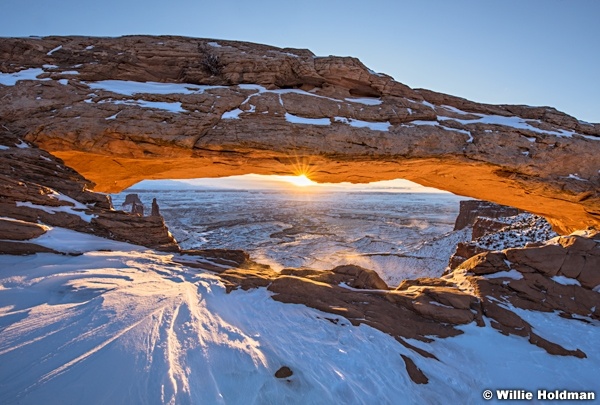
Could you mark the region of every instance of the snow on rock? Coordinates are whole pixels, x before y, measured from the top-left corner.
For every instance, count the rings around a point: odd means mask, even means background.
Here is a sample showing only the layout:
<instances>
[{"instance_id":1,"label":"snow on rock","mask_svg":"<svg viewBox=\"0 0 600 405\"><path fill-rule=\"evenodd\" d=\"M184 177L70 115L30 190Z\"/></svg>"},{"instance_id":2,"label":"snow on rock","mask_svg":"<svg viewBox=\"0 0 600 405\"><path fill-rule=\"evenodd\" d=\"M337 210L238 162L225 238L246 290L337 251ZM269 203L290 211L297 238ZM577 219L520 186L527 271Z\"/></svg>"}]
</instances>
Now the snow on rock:
<instances>
[{"instance_id":1,"label":"snow on rock","mask_svg":"<svg viewBox=\"0 0 600 405\"><path fill-rule=\"evenodd\" d=\"M112 252L85 250L78 256L39 254L32 256L2 256L0 268L0 403L211 403L244 404L255 403L399 403L413 404L432 403L479 403L484 388L516 387L532 390L552 384L562 389L589 390L597 385L595 370L600 369L599 324L564 319L553 313L540 313L510 308L529 322L538 334L567 347L583 349L588 358L551 355L518 336L505 336L493 328L486 317L484 328L471 323L460 327L461 335L444 339L433 337L430 343L408 339L408 343L434 354L437 359L421 357L386 334L363 324L356 327L342 317L336 317L298 304L285 304L273 300L266 289L236 290L227 295L221 281L212 274L173 262L174 256L108 240ZM412 383L401 355L410 358L429 380L428 385ZM284 366L293 373L279 380L274 374ZM81 237L76 233L62 238L66 241Z\"/></svg>"},{"instance_id":2,"label":"snow on rock","mask_svg":"<svg viewBox=\"0 0 600 405\"><path fill-rule=\"evenodd\" d=\"M406 373L401 354L414 355L388 335L367 326L354 327L344 320L335 324L325 319L328 315L301 305L282 304L271 299L267 290L235 291L229 295L215 276L174 264L170 255L135 251L91 252L75 257L41 254L31 257L3 256L0 275L0 363L11 367L0 367L0 402L47 403L218 403L237 404L260 403L365 403L379 397L383 402L402 396L412 403L419 403L421 395ZM274 373L283 366L289 367L294 374L283 381L274 377Z\"/></svg>"},{"instance_id":3,"label":"snow on rock","mask_svg":"<svg viewBox=\"0 0 600 405\"><path fill-rule=\"evenodd\" d=\"M285 117L286 121L296 124L319 125L323 126L324 125L330 125L332 121L328 118L306 118L297 116L289 113L285 113Z\"/></svg>"},{"instance_id":4,"label":"snow on rock","mask_svg":"<svg viewBox=\"0 0 600 405\"><path fill-rule=\"evenodd\" d=\"M558 275L556 276L551 277L552 280L560 284L565 285L574 285L581 286L580 282L576 279L567 277L565 276Z\"/></svg>"},{"instance_id":5,"label":"snow on rock","mask_svg":"<svg viewBox=\"0 0 600 405\"><path fill-rule=\"evenodd\" d=\"M383 131L388 131L391 126L390 121L382 122L371 122L359 120L351 118L339 117L335 116L334 119L335 122L339 122L347 124L353 127L362 128L368 128L372 130Z\"/></svg>"},{"instance_id":6,"label":"snow on rock","mask_svg":"<svg viewBox=\"0 0 600 405\"><path fill-rule=\"evenodd\" d=\"M116 80L106 80L94 82L83 82L92 89L98 89L128 96L132 96L136 94L159 94L163 95L168 94L200 94L207 90L223 87L221 86L213 86L177 83L143 82Z\"/></svg>"},{"instance_id":7,"label":"snow on rock","mask_svg":"<svg viewBox=\"0 0 600 405\"><path fill-rule=\"evenodd\" d=\"M26 149L30 147L28 143L20 139L19 138L19 143L14 145L20 149Z\"/></svg>"},{"instance_id":8,"label":"snow on rock","mask_svg":"<svg viewBox=\"0 0 600 405\"><path fill-rule=\"evenodd\" d=\"M172 113L178 113L187 112L187 110L183 109L181 102L163 102L140 100L114 100L109 98L109 99L99 101L98 104L102 104L109 103L116 105L131 105L138 106L142 108L157 109L166 111ZM87 99L83 102L89 103L93 103L93 99Z\"/></svg>"},{"instance_id":9,"label":"snow on rock","mask_svg":"<svg viewBox=\"0 0 600 405\"><path fill-rule=\"evenodd\" d=\"M87 214L84 211L88 209L88 207L81 203L65 195L52 191L52 193L48 196L59 201L65 201L71 205L50 206L34 204L28 201L22 202L16 202L16 207L26 207L41 210L51 214L54 214L58 212L62 212L77 216L89 223L97 215Z\"/></svg>"},{"instance_id":10,"label":"snow on rock","mask_svg":"<svg viewBox=\"0 0 600 405\"><path fill-rule=\"evenodd\" d=\"M59 45L48 52L47 55L50 56L55 52L61 49L62 49L62 45Z\"/></svg>"},{"instance_id":11,"label":"snow on rock","mask_svg":"<svg viewBox=\"0 0 600 405\"><path fill-rule=\"evenodd\" d=\"M380 105L382 104L382 100L378 98L345 98L346 101L363 104L373 106Z\"/></svg>"},{"instance_id":12,"label":"snow on rock","mask_svg":"<svg viewBox=\"0 0 600 405\"><path fill-rule=\"evenodd\" d=\"M516 270L512 269L508 271L501 271L491 274L484 275L484 277L489 278L487 279L504 278L509 278L515 280L519 280L523 279L523 277L522 273Z\"/></svg>"},{"instance_id":13,"label":"snow on rock","mask_svg":"<svg viewBox=\"0 0 600 405\"><path fill-rule=\"evenodd\" d=\"M474 243L478 247L489 250L501 250L509 248L522 247L529 243L544 242L558 236L552 229L551 225L543 218L532 214L524 213L516 216L493 219L494 221L506 223L506 226L499 231L485 235L477 239Z\"/></svg>"},{"instance_id":14,"label":"snow on rock","mask_svg":"<svg viewBox=\"0 0 600 405\"><path fill-rule=\"evenodd\" d=\"M478 327L473 323L459 327L464 333L455 337L444 339L436 339L428 344L413 340L408 341L413 345L428 350L438 358L440 362L429 362L419 358L415 362L427 375L431 375L428 387L436 392L445 384L451 385L452 389L447 391L449 398L438 403L483 403L481 396L484 389L517 388L535 392L540 388L582 391L594 390L597 385L596 374L590 371L600 368L600 350L596 342L600 335L598 322L591 324L560 318L557 314L527 311L515 309L515 312L529 322L541 336L569 347L577 346L587 354L588 358L580 359L570 356L551 356L543 349L530 345L527 340L513 335L505 336L490 326L490 319L484 318L486 327ZM465 397L452 401L456 392L462 392ZM524 316L525 312L530 312L529 316ZM433 403L433 399L424 402Z\"/></svg>"},{"instance_id":15,"label":"snow on rock","mask_svg":"<svg viewBox=\"0 0 600 405\"><path fill-rule=\"evenodd\" d=\"M39 79L36 77L44 73L44 70L40 68L30 68L26 69L13 73L0 73L0 84L7 86L14 86L18 81L25 80L50 80L49 78L43 79Z\"/></svg>"},{"instance_id":16,"label":"snow on rock","mask_svg":"<svg viewBox=\"0 0 600 405\"><path fill-rule=\"evenodd\" d=\"M61 205L62 206L47 206L34 204L28 201L24 202L17 201L16 204L17 207L26 207L41 210L48 213L53 214L60 212L64 212L73 215L79 216L83 220L87 222L91 222L95 215L89 214L73 209L73 207Z\"/></svg>"},{"instance_id":17,"label":"snow on rock","mask_svg":"<svg viewBox=\"0 0 600 405\"><path fill-rule=\"evenodd\" d=\"M236 109L229 111L225 112L221 117L221 119L240 119L239 115L243 112L241 109L237 108Z\"/></svg>"}]
</instances>

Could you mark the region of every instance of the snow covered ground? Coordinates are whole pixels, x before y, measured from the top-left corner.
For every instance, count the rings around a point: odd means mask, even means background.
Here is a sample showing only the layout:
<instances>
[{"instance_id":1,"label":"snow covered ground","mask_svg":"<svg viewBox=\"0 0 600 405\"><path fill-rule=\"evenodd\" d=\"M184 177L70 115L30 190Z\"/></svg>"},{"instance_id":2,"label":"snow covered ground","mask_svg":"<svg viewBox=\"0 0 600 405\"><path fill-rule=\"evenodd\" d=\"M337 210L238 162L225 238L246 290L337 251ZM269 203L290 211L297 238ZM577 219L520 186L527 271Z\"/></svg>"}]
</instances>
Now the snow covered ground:
<instances>
[{"instance_id":1,"label":"snow covered ground","mask_svg":"<svg viewBox=\"0 0 600 405\"><path fill-rule=\"evenodd\" d=\"M62 251L74 241L87 240L75 249L81 255L0 256L0 404L49 404L116 403L139 404L259 404L270 403L307 404L339 403L350 404L419 404L480 403L483 389L516 388L533 390L538 388L586 390L597 389L597 374L593 371L600 369L599 325L564 319L554 314L541 314L518 310L542 336L584 350L588 359L553 356L515 336L504 336L489 327L479 328L473 324L462 327L465 334L428 343L409 341L435 354L439 360L423 358L384 333L367 326L354 327L344 320L335 324L323 318L332 316L304 306L275 302L264 288L227 294L217 276L172 262L173 255L55 228L53 239L46 236L45 245ZM401 354L410 357L429 378L427 385L417 385L408 377ZM273 376L282 365L290 368L294 375L282 380ZM95 246L113 251L96 251Z\"/></svg>"}]
</instances>

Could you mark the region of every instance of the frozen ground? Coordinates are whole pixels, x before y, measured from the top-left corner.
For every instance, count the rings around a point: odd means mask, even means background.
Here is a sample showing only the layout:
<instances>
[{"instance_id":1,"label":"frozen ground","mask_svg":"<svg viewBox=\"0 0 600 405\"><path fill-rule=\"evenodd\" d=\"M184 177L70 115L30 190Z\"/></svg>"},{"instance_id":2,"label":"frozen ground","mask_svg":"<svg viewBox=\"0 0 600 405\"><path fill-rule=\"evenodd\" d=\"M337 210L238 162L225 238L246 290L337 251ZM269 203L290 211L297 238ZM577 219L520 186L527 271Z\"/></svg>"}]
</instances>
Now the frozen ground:
<instances>
[{"instance_id":1,"label":"frozen ground","mask_svg":"<svg viewBox=\"0 0 600 405\"><path fill-rule=\"evenodd\" d=\"M245 250L257 261L270 265L277 270L287 267L308 267L318 269L330 269L341 264L356 264L377 271L389 285L397 285L402 279L423 276L440 276L458 242L471 238L467 231L451 233L458 211L460 197L449 194L366 192L308 192L258 191L180 190L176 191L154 190L135 190L149 210L151 200L156 196L167 225L183 248L224 248ZM112 197L115 207L120 208L128 191Z\"/></svg>"},{"instance_id":2,"label":"frozen ground","mask_svg":"<svg viewBox=\"0 0 600 405\"><path fill-rule=\"evenodd\" d=\"M554 314L543 314L509 308L526 318L541 336L587 353L586 359L550 355L519 337L502 335L490 327L463 326L464 335L428 343L410 342L431 352L440 360L423 358L380 331L367 326L354 327L344 320L335 324L323 318L332 316L304 306L275 302L264 288L227 294L215 275L173 263L173 255L55 228L35 241L61 251L78 240L77 256L45 254L0 257L0 404L41 404L125 403L130 404L334 404L421 404L480 403L483 389L515 388L533 390L540 388L585 390L597 389L596 370L600 369L599 329L594 321L565 320ZM411 358L430 380L427 385L415 385L407 375L401 354ZM273 376L282 365L290 368L294 375L284 380ZM94 251L94 245L114 251Z\"/></svg>"}]
</instances>

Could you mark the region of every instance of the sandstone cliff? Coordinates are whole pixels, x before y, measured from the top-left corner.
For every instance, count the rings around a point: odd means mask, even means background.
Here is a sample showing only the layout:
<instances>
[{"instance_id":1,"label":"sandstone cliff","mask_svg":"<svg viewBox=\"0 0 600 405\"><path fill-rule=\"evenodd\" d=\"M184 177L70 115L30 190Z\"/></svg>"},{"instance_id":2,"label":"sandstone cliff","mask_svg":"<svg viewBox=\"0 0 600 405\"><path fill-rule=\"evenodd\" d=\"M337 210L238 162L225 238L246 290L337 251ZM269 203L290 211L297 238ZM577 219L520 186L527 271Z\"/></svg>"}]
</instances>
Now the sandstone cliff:
<instances>
[{"instance_id":1,"label":"sandstone cliff","mask_svg":"<svg viewBox=\"0 0 600 405\"><path fill-rule=\"evenodd\" d=\"M426 90L411 89L386 75L373 72L356 59L345 57L317 57L308 50L279 48L242 42L174 37L133 36L117 38L61 37L0 39L0 122L11 131L55 154L95 183L98 191L118 191L142 179L210 177L249 173L277 174L306 173L316 181L366 182L400 177L465 195L509 205L546 216L558 231L567 233L591 225L597 225L600 217L600 125L582 122L552 108L482 104Z\"/></svg>"},{"instance_id":2,"label":"sandstone cliff","mask_svg":"<svg viewBox=\"0 0 600 405\"><path fill-rule=\"evenodd\" d=\"M78 231L167 251L178 251L178 245L167 229L161 216L141 217L114 210L111 204L109 196L88 190L94 185L51 154L25 142L16 135L8 131L0 129L0 254L29 254L39 252L47 252L52 250L28 240L41 236L51 227L59 227Z\"/></svg>"}]
</instances>

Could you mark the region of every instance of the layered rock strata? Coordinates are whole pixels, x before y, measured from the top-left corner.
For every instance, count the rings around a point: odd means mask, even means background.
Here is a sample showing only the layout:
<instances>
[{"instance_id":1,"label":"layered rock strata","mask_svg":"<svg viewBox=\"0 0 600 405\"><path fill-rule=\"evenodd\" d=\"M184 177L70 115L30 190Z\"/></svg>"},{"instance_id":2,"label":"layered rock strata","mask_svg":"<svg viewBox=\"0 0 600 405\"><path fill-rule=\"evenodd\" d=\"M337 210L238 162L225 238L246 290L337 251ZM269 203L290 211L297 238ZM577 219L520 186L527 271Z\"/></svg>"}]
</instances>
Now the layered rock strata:
<instances>
[{"instance_id":1,"label":"layered rock strata","mask_svg":"<svg viewBox=\"0 0 600 405\"><path fill-rule=\"evenodd\" d=\"M41 236L50 227L59 227L97 235L108 238L146 246L160 250L178 251L178 245L167 229L161 216L142 217L114 210L107 195L90 191L94 185L54 156L24 141L10 131L0 130L0 218L0 253L17 254L27 254L52 250L26 241Z\"/></svg>"},{"instance_id":2,"label":"layered rock strata","mask_svg":"<svg viewBox=\"0 0 600 405\"><path fill-rule=\"evenodd\" d=\"M412 89L383 74L374 73L356 59L345 57L318 57L307 50L272 47L249 43L175 37L132 36L119 38L61 37L31 38L7 38L0 40L0 121L10 130L19 132L23 138L52 152L93 181L97 190L116 192L142 179L208 177L250 173L275 174L306 173L316 181L357 182L402 178L469 196L513 206L547 217L558 231L565 233L599 223L600 213L599 183L600 155L600 125L585 123L549 107L482 104L426 90Z\"/></svg>"}]
</instances>

